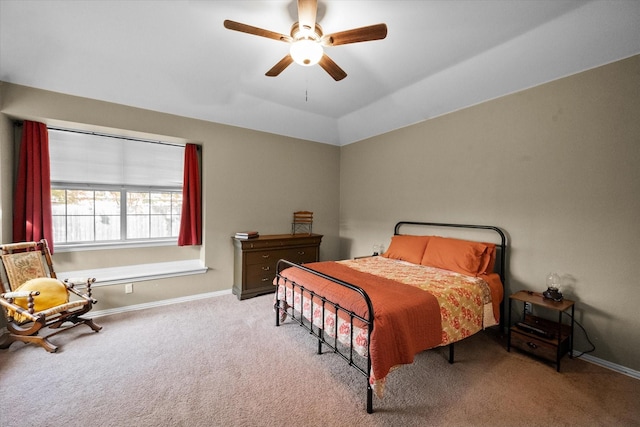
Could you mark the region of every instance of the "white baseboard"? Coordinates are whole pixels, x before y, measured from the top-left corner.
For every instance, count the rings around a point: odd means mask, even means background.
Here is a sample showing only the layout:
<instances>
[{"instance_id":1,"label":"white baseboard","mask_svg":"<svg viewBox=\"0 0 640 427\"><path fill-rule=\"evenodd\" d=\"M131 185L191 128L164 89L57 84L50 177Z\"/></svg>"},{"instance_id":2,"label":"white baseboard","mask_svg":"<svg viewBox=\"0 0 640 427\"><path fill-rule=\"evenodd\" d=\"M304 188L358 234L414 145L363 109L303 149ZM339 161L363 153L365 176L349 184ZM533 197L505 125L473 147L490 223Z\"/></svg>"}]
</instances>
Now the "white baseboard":
<instances>
[{"instance_id":1,"label":"white baseboard","mask_svg":"<svg viewBox=\"0 0 640 427\"><path fill-rule=\"evenodd\" d=\"M231 290L224 290L215 292L205 293L170 299L120 307L109 309L92 311L84 316L82 317L95 318L115 314L140 310L157 307L192 301L227 295L231 293Z\"/></svg>"},{"instance_id":2,"label":"white baseboard","mask_svg":"<svg viewBox=\"0 0 640 427\"><path fill-rule=\"evenodd\" d=\"M585 354L579 357L586 361L603 367L614 371L631 377L636 379L640 379L640 371L637 371L624 366L595 357L588 354ZM574 350L574 356L576 353Z\"/></svg>"}]
</instances>

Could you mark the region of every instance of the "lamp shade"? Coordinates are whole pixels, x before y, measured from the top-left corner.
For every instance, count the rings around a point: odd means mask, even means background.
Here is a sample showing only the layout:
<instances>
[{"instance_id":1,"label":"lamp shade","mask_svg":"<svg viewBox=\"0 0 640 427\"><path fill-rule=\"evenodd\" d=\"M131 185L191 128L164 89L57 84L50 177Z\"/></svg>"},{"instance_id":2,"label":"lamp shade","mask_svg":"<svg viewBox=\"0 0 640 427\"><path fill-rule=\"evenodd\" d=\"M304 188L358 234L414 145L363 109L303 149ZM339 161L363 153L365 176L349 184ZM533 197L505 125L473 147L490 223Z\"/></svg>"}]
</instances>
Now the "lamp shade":
<instances>
[{"instance_id":1,"label":"lamp shade","mask_svg":"<svg viewBox=\"0 0 640 427\"><path fill-rule=\"evenodd\" d=\"M316 41L308 39L302 39L292 42L290 49L290 54L294 61L299 64L305 66L309 66L317 64L323 56L323 47Z\"/></svg>"}]
</instances>

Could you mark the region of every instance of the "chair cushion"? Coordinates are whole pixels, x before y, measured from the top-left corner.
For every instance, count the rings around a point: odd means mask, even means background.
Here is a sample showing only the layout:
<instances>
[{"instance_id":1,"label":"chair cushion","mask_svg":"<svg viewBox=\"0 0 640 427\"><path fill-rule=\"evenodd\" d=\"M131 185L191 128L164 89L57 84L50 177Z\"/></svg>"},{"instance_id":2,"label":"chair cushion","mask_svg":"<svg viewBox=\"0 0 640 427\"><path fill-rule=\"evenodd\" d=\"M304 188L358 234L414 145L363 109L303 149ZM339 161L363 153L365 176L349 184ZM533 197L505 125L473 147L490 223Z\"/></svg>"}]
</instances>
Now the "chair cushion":
<instances>
[{"instance_id":1,"label":"chair cushion","mask_svg":"<svg viewBox=\"0 0 640 427\"><path fill-rule=\"evenodd\" d=\"M68 302L68 294L66 286L60 280L46 277L29 280L20 286L16 291L40 291L40 295L34 297L34 312L39 312ZM28 298L22 297L14 300L15 304L28 310Z\"/></svg>"}]
</instances>

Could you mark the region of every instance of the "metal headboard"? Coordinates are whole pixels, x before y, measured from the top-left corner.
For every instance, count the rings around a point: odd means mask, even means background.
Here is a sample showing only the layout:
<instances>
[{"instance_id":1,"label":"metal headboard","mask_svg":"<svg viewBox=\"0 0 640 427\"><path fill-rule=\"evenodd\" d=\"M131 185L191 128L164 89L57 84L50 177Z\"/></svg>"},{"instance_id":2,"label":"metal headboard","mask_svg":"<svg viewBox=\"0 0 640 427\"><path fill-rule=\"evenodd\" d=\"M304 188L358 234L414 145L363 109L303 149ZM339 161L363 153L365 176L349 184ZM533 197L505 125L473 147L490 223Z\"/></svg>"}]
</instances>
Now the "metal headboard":
<instances>
[{"instance_id":1,"label":"metal headboard","mask_svg":"<svg viewBox=\"0 0 640 427\"><path fill-rule=\"evenodd\" d=\"M441 223L427 222L401 221L394 226L394 235L400 235L400 228L404 225L410 225L430 227L452 228L471 229L479 229L488 230L496 233L500 237L499 252L499 263L498 272L504 288L506 291L506 280L507 274L506 261L507 239L505 233L499 228L495 226L484 225L462 224ZM502 328L505 316L504 306L504 297L501 306L501 311L500 322Z\"/></svg>"}]
</instances>

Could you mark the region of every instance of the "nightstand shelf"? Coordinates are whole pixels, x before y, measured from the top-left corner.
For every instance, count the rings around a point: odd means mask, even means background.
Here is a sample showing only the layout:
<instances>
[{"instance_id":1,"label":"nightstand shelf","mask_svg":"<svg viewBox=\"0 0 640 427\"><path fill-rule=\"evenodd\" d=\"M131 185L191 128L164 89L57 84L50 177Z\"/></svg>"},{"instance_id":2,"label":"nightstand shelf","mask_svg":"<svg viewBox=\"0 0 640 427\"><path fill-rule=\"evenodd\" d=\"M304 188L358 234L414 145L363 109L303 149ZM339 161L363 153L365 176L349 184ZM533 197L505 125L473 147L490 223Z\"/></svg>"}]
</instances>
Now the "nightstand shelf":
<instances>
[{"instance_id":1,"label":"nightstand shelf","mask_svg":"<svg viewBox=\"0 0 640 427\"><path fill-rule=\"evenodd\" d=\"M573 350L574 324L574 314L575 302L567 299L555 301L544 298L540 292L520 291L509 297L509 317L508 321L510 325L507 348L509 352L512 346L528 353L555 363L559 373L561 358L568 353L571 359ZM558 313L558 320L555 321L536 316L523 310L522 320L512 325L512 301L526 303ZM562 313L571 309L570 324L562 322Z\"/></svg>"}]
</instances>

